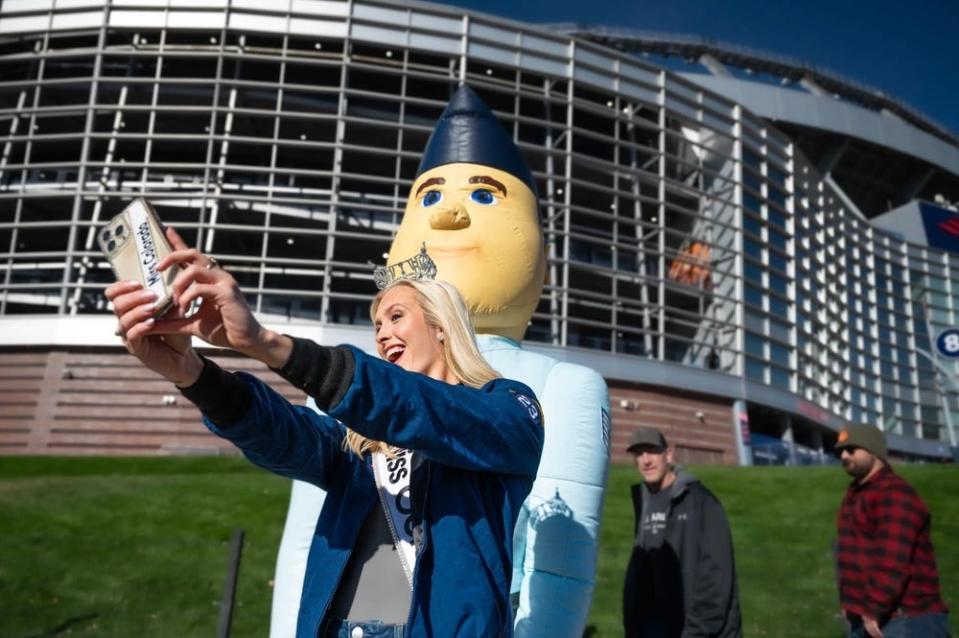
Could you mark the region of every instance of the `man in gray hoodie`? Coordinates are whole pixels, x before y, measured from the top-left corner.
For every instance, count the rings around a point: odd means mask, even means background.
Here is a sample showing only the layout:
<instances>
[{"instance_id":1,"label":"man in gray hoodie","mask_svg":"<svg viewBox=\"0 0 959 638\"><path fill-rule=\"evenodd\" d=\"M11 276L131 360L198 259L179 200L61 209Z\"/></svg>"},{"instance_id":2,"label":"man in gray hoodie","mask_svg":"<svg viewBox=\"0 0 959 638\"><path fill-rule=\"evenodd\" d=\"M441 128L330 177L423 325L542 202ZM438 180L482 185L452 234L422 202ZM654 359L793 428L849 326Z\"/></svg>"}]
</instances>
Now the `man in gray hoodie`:
<instances>
[{"instance_id":1,"label":"man in gray hoodie","mask_svg":"<svg viewBox=\"0 0 959 638\"><path fill-rule=\"evenodd\" d=\"M634 545L625 580L623 601L625 638L732 638L741 636L741 621L732 540L725 512L718 499L695 478L673 464L673 451L660 431L643 425L634 432L627 450L635 456L638 471L643 475L644 482L631 487L635 514Z\"/></svg>"}]
</instances>

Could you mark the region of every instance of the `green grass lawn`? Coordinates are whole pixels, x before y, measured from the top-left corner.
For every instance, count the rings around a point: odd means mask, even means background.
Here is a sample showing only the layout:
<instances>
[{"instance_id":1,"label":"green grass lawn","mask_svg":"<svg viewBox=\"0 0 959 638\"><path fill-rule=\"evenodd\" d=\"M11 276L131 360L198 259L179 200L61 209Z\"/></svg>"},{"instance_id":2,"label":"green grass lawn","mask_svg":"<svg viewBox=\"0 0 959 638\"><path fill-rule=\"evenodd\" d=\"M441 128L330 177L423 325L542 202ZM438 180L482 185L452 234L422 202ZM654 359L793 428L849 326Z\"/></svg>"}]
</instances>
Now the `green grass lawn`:
<instances>
[{"instance_id":1,"label":"green grass lawn","mask_svg":"<svg viewBox=\"0 0 959 638\"><path fill-rule=\"evenodd\" d=\"M727 511L733 533L745 636L837 638L844 635L844 624L838 617L838 598L831 545L835 536L835 517L848 480L840 467L808 468L763 467L741 468L706 466L690 468L719 498ZM629 501L629 485L637 481L638 473L630 466L614 466L610 474L602 530L597 584L590 619L600 636L621 636L621 595L624 572L631 548L632 507ZM933 513L933 536L946 603L953 609L959 602L959 504L953 492L959 485L959 469L953 466L912 466L896 468L919 492ZM956 613L952 615L953 634L959 632Z\"/></svg>"},{"instance_id":2,"label":"green grass lawn","mask_svg":"<svg viewBox=\"0 0 959 638\"><path fill-rule=\"evenodd\" d=\"M273 567L287 503L289 483L232 458L120 459L0 458L0 637L37 638L44 636L213 636L229 555L229 541L233 528L244 528L246 536L233 625L233 636L266 636L268 625ZM838 638L841 634L830 544L834 535L834 517L846 480L839 468L751 468L699 467L693 469L725 504L733 528L746 636L802 636ZM590 619L596 636L620 636L622 578L630 550L632 517L627 488L637 477L631 467L612 467L605 512L597 587ZM959 483L959 470L953 467L929 466L901 468L934 512L934 536L947 604L959 604L959 505L951 493Z\"/></svg>"},{"instance_id":3,"label":"green grass lawn","mask_svg":"<svg viewBox=\"0 0 959 638\"><path fill-rule=\"evenodd\" d=\"M246 533L234 619L234 636L263 636L267 635L273 568L289 495L289 482L258 469L239 458L103 459L0 458L0 637L9 638L52 636L153 636L157 637L214 636L229 557L229 542L233 528L242 527Z\"/></svg>"}]
</instances>

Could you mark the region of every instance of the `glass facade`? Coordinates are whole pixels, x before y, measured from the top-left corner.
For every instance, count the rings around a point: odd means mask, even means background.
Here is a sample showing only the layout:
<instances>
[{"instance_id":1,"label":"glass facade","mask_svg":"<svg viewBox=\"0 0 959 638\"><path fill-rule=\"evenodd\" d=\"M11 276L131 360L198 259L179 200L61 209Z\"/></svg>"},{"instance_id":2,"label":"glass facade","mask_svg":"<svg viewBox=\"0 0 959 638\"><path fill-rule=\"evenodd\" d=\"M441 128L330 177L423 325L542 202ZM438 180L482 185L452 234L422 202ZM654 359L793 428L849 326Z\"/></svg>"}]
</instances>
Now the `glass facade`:
<instances>
[{"instance_id":1,"label":"glass facade","mask_svg":"<svg viewBox=\"0 0 959 638\"><path fill-rule=\"evenodd\" d=\"M738 376L788 392L844 418L873 422L908 436L942 439L947 395L933 363L918 351L932 352L935 333L957 323L959 256L905 243L854 213L785 135L739 106L655 65L587 43L521 25L438 6L330 0L170 0L155 7L124 1L4 2L0 17L0 315L106 313L102 290L113 277L94 240L94 231L136 195L151 199L163 219L234 272L254 309L276 321L291 320L338 324L367 323L373 264L380 264L396 230L424 143L457 83L467 81L511 130L536 176L549 259L549 280L527 336L530 340L671 362Z\"/></svg>"}]
</instances>

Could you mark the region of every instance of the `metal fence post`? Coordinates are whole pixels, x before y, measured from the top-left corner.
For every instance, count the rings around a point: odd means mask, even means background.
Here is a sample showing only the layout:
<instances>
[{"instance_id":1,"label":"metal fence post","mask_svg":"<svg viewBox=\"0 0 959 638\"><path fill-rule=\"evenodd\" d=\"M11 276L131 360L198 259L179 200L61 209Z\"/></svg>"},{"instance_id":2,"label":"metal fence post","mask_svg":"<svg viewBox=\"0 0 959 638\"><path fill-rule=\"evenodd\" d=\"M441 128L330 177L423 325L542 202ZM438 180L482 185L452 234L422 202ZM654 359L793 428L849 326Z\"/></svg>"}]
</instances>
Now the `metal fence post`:
<instances>
[{"instance_id":1,"label":"metal fence post","mask_svg":"<svg viewBox=\"0 0 959 638\"><path fill-rule=\"evenodd\" d=\"M236 587L244 537L244 531L238 528L233 531L230 546L230 559L220 609L216 638L228 638L230 634Z\"/></svg>"}]
</instances>

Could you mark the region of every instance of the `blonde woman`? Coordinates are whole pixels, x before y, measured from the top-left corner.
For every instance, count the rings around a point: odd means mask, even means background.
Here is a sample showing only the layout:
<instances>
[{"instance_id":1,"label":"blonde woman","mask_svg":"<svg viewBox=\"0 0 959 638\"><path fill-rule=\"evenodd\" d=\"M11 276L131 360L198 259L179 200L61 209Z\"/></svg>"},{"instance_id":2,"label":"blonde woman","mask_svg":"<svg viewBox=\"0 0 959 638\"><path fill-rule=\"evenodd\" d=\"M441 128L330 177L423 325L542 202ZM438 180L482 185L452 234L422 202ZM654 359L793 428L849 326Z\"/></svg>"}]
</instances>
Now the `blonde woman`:
<instances>
[{"instance_id":1,"label":"blonde woman","mask_svg":"<svg viewBox=\"0 0 959 638\"><path fill-rule=\"evenodd\" d=\"M349 346L331 348L276 333L256 322L234 279L211 259L188 247L171 229L167 232L176 250L159 265L162 270L178 263L183 268L173 286L180 310L202 298L199 312L188 318L151 320L153 295L135 282L118 282L107 289L126 348L147 366L176 384L203 412L206 427L237 445L252 462L278 474L312 482L328 491L312 543L297 624L297 636L391 636L492 637L513 635L509 595L513 527L537 471L543 440L541 413L533 393L524 385L498 377L479 354L466 307L455 288L442 282L400 280L379 293L371 306L379 360ZM262 361L310 395L329 417L290 403L250 374L226 372L190 347L192 335Z\"/></svg>"}]
</instances>

